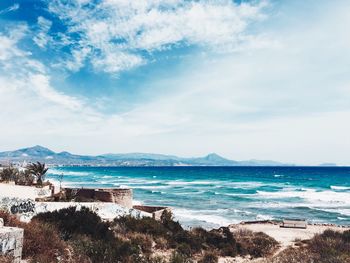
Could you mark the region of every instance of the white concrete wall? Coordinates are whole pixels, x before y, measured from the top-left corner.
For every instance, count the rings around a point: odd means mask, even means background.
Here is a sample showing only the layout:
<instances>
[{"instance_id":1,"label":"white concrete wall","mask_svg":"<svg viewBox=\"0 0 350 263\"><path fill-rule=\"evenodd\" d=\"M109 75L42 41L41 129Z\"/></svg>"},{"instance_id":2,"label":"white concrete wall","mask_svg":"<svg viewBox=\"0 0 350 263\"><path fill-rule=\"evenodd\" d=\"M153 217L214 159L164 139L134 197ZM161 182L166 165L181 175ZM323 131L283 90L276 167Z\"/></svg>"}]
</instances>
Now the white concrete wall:
<instances>
[{"instance_id":1,"label":"white concrete wall","mask_svg":"<svg viewBox=\"0 0 350 263\"><path fill-rule=\"evenodd\" d=\"M24 199L16 198L0 197L0 208L18 216L21 221L25 222L29 222L33 216L39 213L50 212L73 206L77 207L78 210L82 207L86 207L95 212L104 220L112 220L117 217L129 215L139 218L140 217L148 217L153 215L143 212L139 210L126 208L115 203L93 202L40 202L36 202L32 199Z\"/></svg>"},{"instance_id":2,"label":"white concrete wall","mask_svg":"<svg viewBox=\"0 0 350 263\"><path fill-rule=\"evenodd\" d=\"M35 198L52 196L51 195L51 188L50 190L48 185L42 188L32 187L34 186L25 186L9 184L4 183L0 183L0 197L18 198L31 199L35 200Z\"/></svg>"}]
</instances>

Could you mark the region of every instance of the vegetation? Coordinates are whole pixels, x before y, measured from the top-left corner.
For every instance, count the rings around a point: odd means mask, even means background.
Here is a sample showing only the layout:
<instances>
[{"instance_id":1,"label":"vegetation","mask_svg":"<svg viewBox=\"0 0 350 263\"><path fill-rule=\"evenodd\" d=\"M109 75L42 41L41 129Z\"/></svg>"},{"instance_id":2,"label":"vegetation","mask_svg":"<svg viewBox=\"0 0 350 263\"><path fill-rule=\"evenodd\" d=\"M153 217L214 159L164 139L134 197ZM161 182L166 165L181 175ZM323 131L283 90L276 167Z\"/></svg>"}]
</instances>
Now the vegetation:
<instances>
[{"instance_id":1,"label":"vegetation","mask_svg":"<svg viewBox=\"0 0 350 263\"><path fill-rule=\"evenodd\" d=\"M96 214L85 208L78 211L73 207L57 211L40 214L33 218L31 222L27 224L18 222L14 217L4 213L0 213L0 217L3 217L6 225L21 227L25 229L23 257L30 262L114 262L122 262L129 263L133 262L148 263L190 263L194 262L209 263L217 262L219 256L232 256L252 253L252 256L259 255L269 255L277 246L277 242L271 238L263 237L264 242L256 241L261 239L260 234L252 234L249 239L252 244L260 244L256 248L247 250L246 242L241 233L237 235L230 232L228 228L221 228L216 230L208 231L201 228L197 228L190 231L183 229L181 225L173 220L171 213L167 212L163 214L160 222L150 218L137 219L129 216L119 218L110 223L104 222ZM246 233L245 238L250 234Z\"/></svg>"},{"instance_id":2,"label":"vegetation","mask_svg":"<svg viewBox=\"0 0 350 263\"><path fill-rule=\"evenodd\" d=\"M16 181L18 180L19 174L19 170L15 168L11 167L6 167L8 168L4 168L0 173L0 180L5 182Z\"/></svg>"},{"instance_id":3,"label":"vegetation","mask_svg":"<svg viewBox=\"0 0 350 263\"><path fill-rule=\"evenodd\" d=\"M276 256L270 260L267 260L266 263L315 263L313 262L322 263L350 263L350 230L344 231L343 233L331 230L327 230L320 234L314 236L311 240L301 241L297 243L298 247L291 247L283 251Z\"/></svg>"},{"instance_id":4,"label":"vegetation","mask_svg":"<svg viewBox=\"0 0 350 263\"><path fill-rule=\"evenodd\" d=\"M37 185L42 186L45 178L46 173L48 170L44 163L36 162L38 163L29 164L26 169L22 170L20 170L17 168L10 166L0 170L0 182L13 182L18 185L25 185L29 186L33 185L35 180L37 183Z\"/></svg>"},{"instance_id":5,"label":"vegetation","mask_svg":"<svg viewBox=\"0 0 350 263\"><path fill-rule=\"evenodd\" d=\"M85 208L78 211L73 207L57 211L40 214L33 218L30 223L21 223L13 216L0 211L0 217L4 219L5 225L24 228L24 236L23 257L29 262L45 263L50 262L77 262L88 263L101 262L105 263L120 262L130 263L134 262L147 263L217 263L219 257L231 256L231 257L248 255L253 258L266 257L265 263L350 263L350 230L341 233L330 230L316 236L310 240L297 241L296 246L288 248L275 256L271 256L278 247L277 241L263 233L241 230L232 233L225 227L209 231L201 228L186 230L177 222L173 220L169 211L163 214L161 221L157 221L151 218L144 218L138 219L128 216L122 217L108 223L101 220L96 214ZM8 258L0 257L0 262L9 262Z\"/></svg>"},{"instance_id":6,"label":"vegetation","mask_svg":"<svg viewBox=\"0 0 350 263\"><path fill-rule=\"evenodd\" d=\"M36 179L36 181L38 185L42 185L46 175L46 173L48 170L48 169L44 163L36 162L38 163L32 163L27 166L27 168L30 174L34 175Z\"/></svg>"}]
</instances>

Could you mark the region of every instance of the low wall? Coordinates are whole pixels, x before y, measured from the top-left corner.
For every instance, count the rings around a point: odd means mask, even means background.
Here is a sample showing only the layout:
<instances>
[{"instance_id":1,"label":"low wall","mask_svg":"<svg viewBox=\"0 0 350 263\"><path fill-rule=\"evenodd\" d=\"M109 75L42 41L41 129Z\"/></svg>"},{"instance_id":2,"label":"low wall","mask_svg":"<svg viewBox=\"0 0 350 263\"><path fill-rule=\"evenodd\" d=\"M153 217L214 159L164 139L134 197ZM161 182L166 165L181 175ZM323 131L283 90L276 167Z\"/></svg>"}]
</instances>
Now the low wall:
<instances>
[{"instance_id":1,"label":"low wall","mask_svg":"<svg viewBox=\"0 0 350 263\"><path fill-rule=\"evenodd\" d=\"M145 217L150 217L150 214L139 210L122 206L116 203L98 202L36 202L31 199L7 198L0 198L0 208L7 211L12 214L16 215L21 221L25 222L29 222L33 216L39 213L50 212L57 210L74 206L79 210L82 207L86 207L95 212L104 220L112 220L117 217L128 215L138 218Z\"/></svg>"},{"instance_id":2,"label":"low wall","mask_svg":"<svg viewBox=\"0 0 350 263\"><path fill-rule=\"evenodd\" d=\"M8 255L13 258L13 262L16 263L22 262L21 261L23 242L23 238L24 230L19 228L11 227L3 227L1 221L0 224L0 255Z\"/></svg>"},{"instance_id":3,"label":"low wall","mask_svg":"<svg viewBox=\"0 0 350 263\"><path fill-rule=\"evenodd\" d=\"M39 198L48 197L52 195L52 190L49 185L41 188L38 188L34 186L26 186L16 185L12 184L0 183L0 197L20 198L24 198L27 199L27 198L35 200L37 198Z\"/></svg>"},{"instance_id":4,"label":"low wall","mask_svg":"<svg viewBox=\"0 0 350 263\"><path fill-rule=\"evenodd\" d=\"M115 203L128 208L132 208L132 206L133 194L131 189L123 189L115 188L117 189L101 188L96 189L92 188L67 188L63 189L65 190L68 196L74 196L80 198L82 198L88 200L94 200L104 202L110 202Z\"/></svg>"}]
</instances>

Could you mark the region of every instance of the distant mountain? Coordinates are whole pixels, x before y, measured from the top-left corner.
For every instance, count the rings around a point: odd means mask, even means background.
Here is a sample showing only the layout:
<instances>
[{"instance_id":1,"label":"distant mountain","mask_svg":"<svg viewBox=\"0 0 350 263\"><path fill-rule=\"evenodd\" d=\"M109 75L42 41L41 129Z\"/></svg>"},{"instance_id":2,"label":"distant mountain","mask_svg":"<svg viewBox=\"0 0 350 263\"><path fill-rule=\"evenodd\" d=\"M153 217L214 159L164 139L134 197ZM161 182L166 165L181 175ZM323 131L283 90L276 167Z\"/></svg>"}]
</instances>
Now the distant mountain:
<instances>
[{"instance_id":1,"label":"distant mountain","mask_svg":"<svg viewBox=\"0 0 350 263\"><path fill-rule=\"evenodd\" d=\"M235 161L224 158L214 153L208 154L207 156L195 158L186 158L169 155L147 153L105 154L96 156L78 155L72 154L66 151L57 153L47 148L38 145L33 147L20 149L13 151L0 152L0 163L6 164L11 163L34 162L38 161L43 162L49 165L57 165L68 166L72 165L89 166L283 166L287 164L271 161L252 160L246 161Z\"/></svg>"},{"instance_id":2,"label":"distant mountain","mask_svg":"<svg viewBox=\"0 0 350 263\"><path fill-rule=\"evenodd\" d=\"M330 167L334 167L338 165L335 163L323 163L318 166Z\"/></svg>"}]
</instances>

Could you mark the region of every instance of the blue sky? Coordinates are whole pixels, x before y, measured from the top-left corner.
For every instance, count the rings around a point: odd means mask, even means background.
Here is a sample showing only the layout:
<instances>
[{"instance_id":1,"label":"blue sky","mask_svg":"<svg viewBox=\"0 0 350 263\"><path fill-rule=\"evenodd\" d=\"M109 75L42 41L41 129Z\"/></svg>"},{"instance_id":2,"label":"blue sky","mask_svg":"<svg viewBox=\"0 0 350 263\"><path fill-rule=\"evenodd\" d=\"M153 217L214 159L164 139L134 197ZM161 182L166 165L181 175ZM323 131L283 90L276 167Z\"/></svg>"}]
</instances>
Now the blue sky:
<instances>
[{"instance_id":1,"label":"blue sky","mask_svg":"<svg viewBox=\"0 0 350 263\"><path fill-rule=\"evenodd\" d=\"M96 154L108 152L152 152L192 156L197 156L215 152L236 160L251 159L267 159L304 164L315 164L326 162L349 164L350 148L350 102L350 36L348 32L350 4L346 0L326 1L284 1L270 0L240 1L222 0L214 1L144 0L140 1L112 0L89 1L85 0L2 0L0 4L0 115L0 146L4 150L38 144L44 145L57 151L64 150L85 154Z\"/></svg>"}]
</instances>

